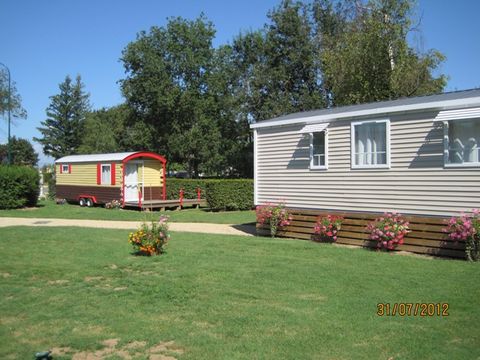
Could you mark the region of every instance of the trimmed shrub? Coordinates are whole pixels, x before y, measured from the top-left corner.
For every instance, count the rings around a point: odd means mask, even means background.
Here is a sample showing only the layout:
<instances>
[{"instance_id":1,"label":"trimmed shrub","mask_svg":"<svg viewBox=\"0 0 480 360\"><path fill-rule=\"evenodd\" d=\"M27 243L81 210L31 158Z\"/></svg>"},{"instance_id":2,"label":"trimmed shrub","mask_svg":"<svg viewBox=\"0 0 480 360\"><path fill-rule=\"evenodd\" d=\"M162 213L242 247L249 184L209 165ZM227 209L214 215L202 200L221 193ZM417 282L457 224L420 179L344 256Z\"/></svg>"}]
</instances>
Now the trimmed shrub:
<instances>
[{"instance_id":1,"label":"trimmed shrub","mask_svg":"<svg viewBox=\"0 0 480 360\"><path fill-rule=\"evenodd\" d=\"M211 180L206 183L206 199L209 207L213 210L249 210L254 207L253 198L253 179L238 179L232 180L228 180Z\"/></svg>"},{"instance_id":2,"label":"trimmed shrub","mask_svg":"<svg viewBox=\"0 0 480 360\"><path fill-rule=\"evenodd\" d=\"M0 166L0 209L7 209L18 208L26 206L34 206L37 204L39 192L39 173L35 168L23 166Z\"/></svg>"},{"instance_id":3,"label":"trimmed shrub","mask_svg":"<svg viewBox=\"0 0 480 360\"><path fill-rule=\"evenodd\" d=\"M179 199L180 189L184 188L184 198L193 199L197 199L197 188L201 188L201 197L205 199L206 183L212 180L198 179L187 179L167 178L166 181L167 199L173 200L174 199Z\"/></svg>"},{"instance_id":4,"label":"trimmed shrub","mask_svg":"<svg viewBox=\"0 0 480 360\"><path fill-rule=\"evenodd\" d=\"M53 172L44 172L43 177L44 175L44 184L48 184L48 198L52 200L54 200L56 196L56 182L55 173Z\"/></svg>"}]
</instances>

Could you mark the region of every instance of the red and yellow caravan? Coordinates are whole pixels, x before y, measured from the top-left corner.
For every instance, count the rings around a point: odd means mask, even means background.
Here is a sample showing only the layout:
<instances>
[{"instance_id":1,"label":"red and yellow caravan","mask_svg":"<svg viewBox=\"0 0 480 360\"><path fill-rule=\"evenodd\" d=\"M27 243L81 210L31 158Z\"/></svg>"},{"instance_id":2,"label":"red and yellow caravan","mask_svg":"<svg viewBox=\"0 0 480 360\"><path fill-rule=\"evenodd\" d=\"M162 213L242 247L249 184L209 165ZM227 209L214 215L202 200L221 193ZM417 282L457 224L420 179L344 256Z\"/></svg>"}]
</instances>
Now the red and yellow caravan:
<instances>
[{"instance_id":1,"label":"red and yellow caravan","mask_svg":"<svg viewBox=\"0 0 480 360\"><path fill-rule=\"evenodd\" d=\"M142 207L143 201L166 200L166 160L163 156L149 152L125 152L123 153L95 154L91 155L74 155L63 157L55 161L56 181L56 196L70 201L78 201L81 206L87 205L102 204L116 200L120 201L123 206L135 206Z\"/></svg>"}]
</instances>

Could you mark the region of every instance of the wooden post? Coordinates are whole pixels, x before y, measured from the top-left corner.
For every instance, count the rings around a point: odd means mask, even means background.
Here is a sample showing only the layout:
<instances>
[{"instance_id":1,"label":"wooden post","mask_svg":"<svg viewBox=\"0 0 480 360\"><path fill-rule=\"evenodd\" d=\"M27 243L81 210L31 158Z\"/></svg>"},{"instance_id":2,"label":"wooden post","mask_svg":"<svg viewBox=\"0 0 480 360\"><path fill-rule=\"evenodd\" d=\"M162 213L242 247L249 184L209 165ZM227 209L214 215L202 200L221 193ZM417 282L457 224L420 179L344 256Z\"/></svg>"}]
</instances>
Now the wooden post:
<instances>
[{"instance_id":1,"label":"wooden post","mask_svg":"<svg viewBox=\"0 0 480 360\"><path fill-rule=\"evenodd\" d=\"M139 205L141 211L142 209L142 192L140 188L138 188L139 201Z\"/></svg>"},{"instance_id":2,"label":"wooden post","mask_svg":"<svg viewBox=\"0 0 480 360\"><path fill-rule=\"evenodd\" d=\"M197 202L195 206L198 210L200 208L201 196L201 188L198 187L197 190Z\"/></svg>"},{"instance_id":3,"label":"wooden post","mask_svg":"<svg viewBox=\"0 0 480 360\"><path fill-rule=\"evenodd\" d=\"M182 187L180 190L180 195L179 193L180 197L179 199L180 201L180 210L183 206L184 191Z\"/></svg>"}]
</instances>

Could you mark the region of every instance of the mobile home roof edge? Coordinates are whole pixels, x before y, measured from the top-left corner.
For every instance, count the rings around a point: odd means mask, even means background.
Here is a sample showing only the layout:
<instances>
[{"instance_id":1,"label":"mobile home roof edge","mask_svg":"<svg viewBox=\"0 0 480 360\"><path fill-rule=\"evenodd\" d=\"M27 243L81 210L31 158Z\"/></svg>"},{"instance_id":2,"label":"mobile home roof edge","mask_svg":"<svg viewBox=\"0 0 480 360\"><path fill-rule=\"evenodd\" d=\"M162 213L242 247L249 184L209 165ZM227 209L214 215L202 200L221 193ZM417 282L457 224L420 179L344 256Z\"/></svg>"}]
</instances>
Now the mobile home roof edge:
<instances>
[{"instance_id":1,"label":"mobile home roof edge","mask_svg":"<svg viewBox=\"0 0 480 360\"><path fill-rule=\"evenodd\" d=\"M328 122L336 120L368 116L382 115L392 113L400 113L416 111L435 110L446 110L474 106L480 106L480 89L469 90L428 96L423 96L403 99L356 105L291 114L264 121L257 122L250 125L251 129L263 128L301 124Z\"/></svg>"}]
</instances>

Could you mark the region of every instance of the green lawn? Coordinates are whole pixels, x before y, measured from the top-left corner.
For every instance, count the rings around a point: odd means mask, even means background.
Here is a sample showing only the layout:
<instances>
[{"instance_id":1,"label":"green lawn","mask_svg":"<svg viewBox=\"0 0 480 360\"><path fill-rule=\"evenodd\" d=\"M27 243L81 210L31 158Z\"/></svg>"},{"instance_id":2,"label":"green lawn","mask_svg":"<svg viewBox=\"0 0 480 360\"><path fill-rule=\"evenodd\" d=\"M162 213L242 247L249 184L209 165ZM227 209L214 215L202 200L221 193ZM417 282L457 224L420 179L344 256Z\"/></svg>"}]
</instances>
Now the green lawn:
<instances>
[{"instance_id":1,"label":"green lawn","mask_svg":"<svg viewBox=\"0 0 480 360\"><path fill-rule=\"evenodd\" d=\"M338 247L326 244L280 239L173 233L166 255L150 258L131 256L126 231L62 228L2 228L0 239L0 318L0 359L29 359L38 350L57 348L65 354L54 359L68 359L78 351L110 355L109 359L119 359L129 353L135 359L148 359L148 352L156 353L151 359L464 359L480 357L479 264L450 260L429 259ZM380 317L375 314L380 303L418 302L449 303L449 317Z\"/></svg>"},{"instance_id":2,"label":"green lawn","mask_svg":"<svg viewBox=\"0 0 480 360\"><path fill-rule=\"evenodd\" d=\"M241 224L255 222L255 211L249 211L214 212L203 209L184 209L180 211L171 211L159 212L155 211L151 213L145 212L140 212L139 210L107 209L100 207L88 208L73 204L58 205L51 201L41 201L37 208L9 210L0 210L0 217L26 217L76 219L82 219L132 221L142 221L151 217L156 218L161 214L167 214L172 222L198 222L228 224Z\"/></svg>"}]
</instances>

